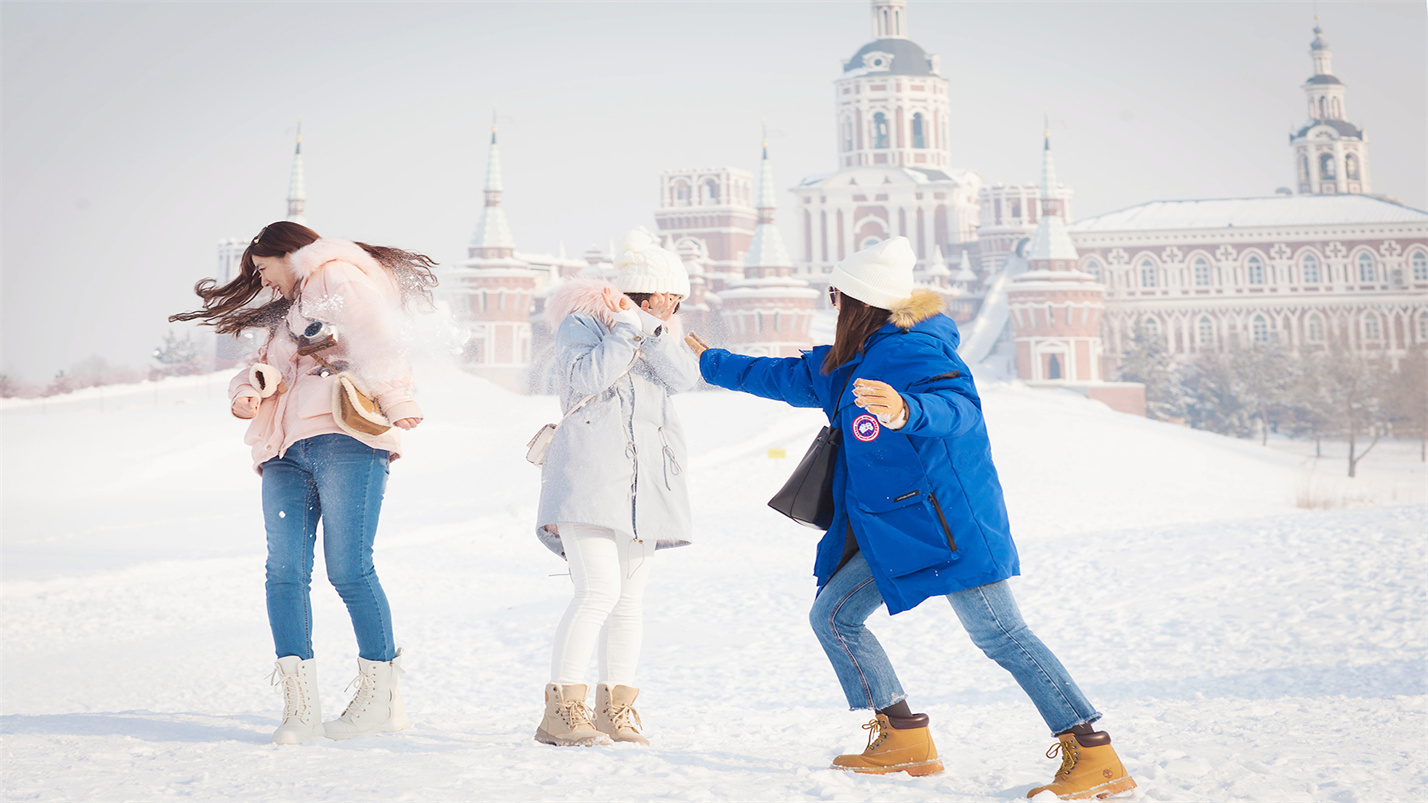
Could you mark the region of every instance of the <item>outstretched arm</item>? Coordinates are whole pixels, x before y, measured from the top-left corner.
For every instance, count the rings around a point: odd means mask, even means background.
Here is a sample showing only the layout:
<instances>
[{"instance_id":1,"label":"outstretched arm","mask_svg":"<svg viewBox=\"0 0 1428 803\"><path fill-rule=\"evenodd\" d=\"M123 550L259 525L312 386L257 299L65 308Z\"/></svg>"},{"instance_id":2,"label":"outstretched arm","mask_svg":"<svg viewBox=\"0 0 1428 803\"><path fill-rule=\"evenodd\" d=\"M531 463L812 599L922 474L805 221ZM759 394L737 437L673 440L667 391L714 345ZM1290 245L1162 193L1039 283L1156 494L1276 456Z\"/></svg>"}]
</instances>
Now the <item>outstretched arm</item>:
<instances>
[{"instance_id":1,"label":"outstretched arm","mask_svg":"<svg viewBox=\"0 0 1428 803\"><path fill-rule=\"evenodd\" d=\"M735 354L721 348L711 348L696 334L691 333L685 340L699 356L699 368L704 379L711 384L787 403L796 407L825 407L818 395L814 373L819 360L814 356L818 351L805 353L799 357L781 358L755 357Z\"/></svg>"}]
</instances>

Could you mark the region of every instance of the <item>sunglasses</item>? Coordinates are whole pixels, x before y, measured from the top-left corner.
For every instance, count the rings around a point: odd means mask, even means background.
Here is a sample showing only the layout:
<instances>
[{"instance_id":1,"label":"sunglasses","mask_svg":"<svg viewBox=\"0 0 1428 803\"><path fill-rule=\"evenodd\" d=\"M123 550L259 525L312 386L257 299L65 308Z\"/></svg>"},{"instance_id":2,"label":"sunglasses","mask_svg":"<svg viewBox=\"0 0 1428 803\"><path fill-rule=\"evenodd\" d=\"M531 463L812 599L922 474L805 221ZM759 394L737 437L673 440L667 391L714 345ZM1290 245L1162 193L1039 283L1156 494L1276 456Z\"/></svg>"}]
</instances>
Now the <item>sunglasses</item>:
<instances>
[{"instance_id":1,"label":"sunglasses","mask_svg":"<svg viewBox=\"0 0 1428 803\"><path fill-rule=\"evenodd\" d=\"M839 302L841 293L837 288L830 286L828 289L829 298L830 302L833 306L837 306Z\"/></svg>"}]
</instances>

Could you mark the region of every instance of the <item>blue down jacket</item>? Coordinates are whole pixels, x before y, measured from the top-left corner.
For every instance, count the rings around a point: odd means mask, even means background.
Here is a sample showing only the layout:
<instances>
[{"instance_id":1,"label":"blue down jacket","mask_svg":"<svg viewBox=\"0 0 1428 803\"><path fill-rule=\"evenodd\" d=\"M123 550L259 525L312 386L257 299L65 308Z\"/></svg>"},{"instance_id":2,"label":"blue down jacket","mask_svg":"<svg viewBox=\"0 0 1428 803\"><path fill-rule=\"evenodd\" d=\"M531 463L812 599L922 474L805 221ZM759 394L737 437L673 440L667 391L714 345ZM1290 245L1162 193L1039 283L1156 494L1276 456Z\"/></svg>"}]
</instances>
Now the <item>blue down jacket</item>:
<instances>
[{"instance_id":1,"label":"blue down jacket","mask_svg":"<svg viewBox=\"0 0 1428 803\"><path fill-rule=\"evenodd\" d=\"M826 376L820 370L830 346L819 346L795 358L753 358L718 349L705 350L700 361L701 374L711 384L805 407L822 407L832 426L841 430L842 443L834 473L835 518L818 545L814 569L820 591L840 565L849 524L890 613L909 610L928 598L998 581L1021 573L975 384L964 362L956 354L959 335L955 322L935 312L902 328L890 322L870 337L862 354ZM857 377L887 382L902 395L908 407L909 419L902 429L893 431L853 403L852 384Z\"/></svg>"}]
</instances>

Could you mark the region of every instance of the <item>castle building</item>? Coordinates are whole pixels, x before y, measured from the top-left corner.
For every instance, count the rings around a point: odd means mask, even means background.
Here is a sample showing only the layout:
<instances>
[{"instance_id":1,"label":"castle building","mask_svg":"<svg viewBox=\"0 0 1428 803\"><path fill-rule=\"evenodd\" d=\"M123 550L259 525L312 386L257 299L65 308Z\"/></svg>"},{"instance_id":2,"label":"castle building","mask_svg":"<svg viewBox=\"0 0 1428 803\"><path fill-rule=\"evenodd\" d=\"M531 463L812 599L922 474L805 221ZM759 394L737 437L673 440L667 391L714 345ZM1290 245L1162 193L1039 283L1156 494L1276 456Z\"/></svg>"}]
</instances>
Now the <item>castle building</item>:
<instances>
[{"instance_id":1,"label":"castle building","mask_svg":"<svg viewBox=\"0 0 1428 803\"><path fill-rule=\"evenodd\" d=\"M1428 213L1369 194L1366 145L1360 129L1343 120L1344 85L1330 73L1329 50L1316 23L1310 49L1316 72L1305 85L1312 120L1291 138L1300 177L1299 194L1252 198L1156 201L1079 221L1068 228L1082 268L1106 287L1104 332L1109 374L1129 347L1137 322L1158 335L1170 353L1186 359L1203 352L1224 352L1272 342L1294 349L1322 348L1332 339L1362 354L1385 354L1396 360L1410 348L1428 346Z\"/></svg>"},{"instance_id":2,"label":"castle building","mask_svg":"<svg viewBox=\"0 0 1428 803\"><path fill-rule=\"evenodd\" d=\"M1290 136L1297 174L1297 186L1299 194L1368 194L1370 190L1367 139L1363 129L1345 120L1345 85L1332 73L1331 62L1332 53L1323 38L1316 16L1315 37L1310 47L1314 73L1303 86L1307 98L1308 122Z\"/></svg>"},{"instance_id":3,"label":"castle building","mask_svg":"<svg viewBox=\"0 0 1428 803\"><path fill-rule=\"evenodd\" d=\"M732 167L667 170L662 173L660 205L654 214L658 230L668 246L678 253L682 248L693 247L704 270L709 290L717 295L728 282L742 280L745 262L758 224L758 212L753 203L752 175L746 171Z\"/></svg>"},{"instance_id":4,"label":"castle building","mask_svg":"<svg viewBox=\"0 0 1428 803\"><path fill-rule=\"evenodd\" d=\"M532 318L537 312L537 297L551 285L580 271L588 263L558 255L518 253L502 201L503 187L496 125L493 121L488 156L483 209L468 248L468 258L442 270L441 292L457 321L466 326L468 333L462 359L473 373L513 390L528 391L532 382L533 333Z\"/></svg>"},{"instance_id":5,"label":"castle building","mask_svg":"<svg viewBox=\"0 0 1428 803\"><path fill-rule=\"evenodd\" d=\"M906 0L872 0L874 38L845 62L842 76L834 82L838 169L831 174L807 177L795 188L802 260L798 272L819 286L836 262L875 242L900 235L909 237L924 272L938 249L948 253L955 244L975 242L980 218L979 192L985 182L975 171L951 168L948 81L940 74L938 57L928 54L908 37Z\"/></svg>"},{"instance_id":6,"label":"castle building","mask_svg":"<svg viewBox=\"0 0 1428 803\"><path fill-rule=\"evenodd\" d=\"M795 356L812 345L810 329L821 293L808 287L808 282L793 276L794 266L775 221L777 198L766 138L763 147L756 204L757 222L745 259L742 279L729 282L721 293L722 311L729 346L740 353L756 356Z\"/></svg>"},{"instance_id":7,"label":"castle building","mask_svg":"<svg viewBox=\"0 0 1428 803\"><path fill-rule=\"evenodd\" d=\"M1081 270L1078 254L1067 230L1047 131L1044 138L1037 228L1024 251L1026 269L1010 281L1005 298L1014 335L1017 377L1034 386L1066 387L1101 401L1120 411L1145 415L1144 385L1103 381L1101 329L1105 290L1094 277Z\"/></svg>"}]
</instances>

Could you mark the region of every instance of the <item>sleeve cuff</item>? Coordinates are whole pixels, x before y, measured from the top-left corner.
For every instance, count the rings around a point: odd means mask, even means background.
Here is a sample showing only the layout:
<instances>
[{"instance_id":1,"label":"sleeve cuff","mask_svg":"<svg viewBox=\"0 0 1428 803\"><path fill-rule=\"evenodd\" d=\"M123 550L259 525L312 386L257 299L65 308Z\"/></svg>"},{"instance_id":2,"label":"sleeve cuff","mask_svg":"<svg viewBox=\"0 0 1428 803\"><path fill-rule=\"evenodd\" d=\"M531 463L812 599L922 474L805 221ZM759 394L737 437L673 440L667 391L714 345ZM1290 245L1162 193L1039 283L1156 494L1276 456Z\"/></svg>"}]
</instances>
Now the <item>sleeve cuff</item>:
<instances>
[{"instance_id":1,"label":"sleeve cuff","mask_svg":"<svg viewBox=\"0 0 1428 803\"><path fill-rule=\"evenodd\" d=\"M391 423L407 418L414 418L421 419L424 417L421 409L417 402L410 400L393 405L388 409L384 409L384 413Z\"/></svg>"}]
</instances>

